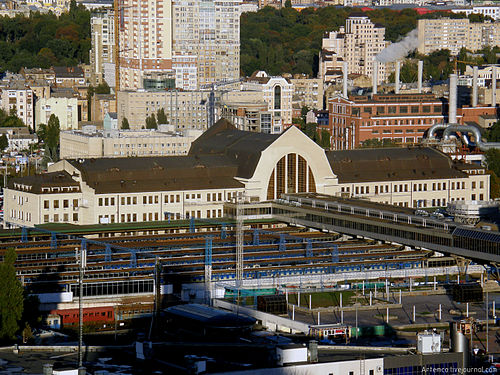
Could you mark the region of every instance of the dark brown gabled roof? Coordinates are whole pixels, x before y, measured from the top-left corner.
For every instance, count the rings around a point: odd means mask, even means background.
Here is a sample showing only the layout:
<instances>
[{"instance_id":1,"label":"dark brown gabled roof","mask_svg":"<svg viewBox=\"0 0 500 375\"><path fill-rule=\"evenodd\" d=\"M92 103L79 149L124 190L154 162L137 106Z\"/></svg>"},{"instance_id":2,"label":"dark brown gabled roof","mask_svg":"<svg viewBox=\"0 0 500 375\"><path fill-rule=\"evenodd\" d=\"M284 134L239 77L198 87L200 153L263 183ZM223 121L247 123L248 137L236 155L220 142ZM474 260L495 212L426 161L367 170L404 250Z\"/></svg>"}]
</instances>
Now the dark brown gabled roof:
<instances>
[{"instance_id":1,"label":"dark brown gabled roof","mask_svg":"<svg viewBox=\"0 0 500 375\"><path fill-rule=\"evenodd\" d=\"M225 119L221 119L212 127L204 133L192 143L189 153L189 155L218 155L227 157L235 163L238 167L237 177L250 178L253 176L255 169L263 151L279 137L279 135L275 135L237 130L230 122Z\"/></svg>"},{"instance_id":2,"label":"dark brown gabled roof","mask_svg":"<svg viewBox=\"0 0 500 375\"><path fill-rule=\"evenodd\" d=\"M91 188L95 189L96 194L113 193L121 193L169 191L230 188L238 188L244 186L234 178L237 176L237 166L228 157L216 155L203 155L197 156L190 155L186 156L118 158L106 158L79 160L67 160L81 172L82 178Z\"/></svg>"},{"instance_id":3,"label":"dark brown gabled roof","mask_svg":"<svg viewBox=\"0 0 500 375\"><path fill-rule=\"evenodd\" d=\"M361 149L325 152L331 166L333 173L337 175L340 183L384 181L394 181L424 179L455 178L465 178L466 174L455 168L450 158L444 154L432 148L416 148L412 149L402 148L379 148L375 149Z\"/></svg>"},{"instance_id":4,"label":"dark brown gabled roof","mask_svg":"<svg viewBox=\"0 0 500 375\"><path fill-rule=\"evenodd\" d=\"M37 194L47 194L68 192L67 188L72 188L71 192L80 192L80 184L76 181L65 171L60 171L56 172L46 173L32 176L28 176L11 179L8 184L9 189L12 189Z\"/></svg>"}]
</instances>

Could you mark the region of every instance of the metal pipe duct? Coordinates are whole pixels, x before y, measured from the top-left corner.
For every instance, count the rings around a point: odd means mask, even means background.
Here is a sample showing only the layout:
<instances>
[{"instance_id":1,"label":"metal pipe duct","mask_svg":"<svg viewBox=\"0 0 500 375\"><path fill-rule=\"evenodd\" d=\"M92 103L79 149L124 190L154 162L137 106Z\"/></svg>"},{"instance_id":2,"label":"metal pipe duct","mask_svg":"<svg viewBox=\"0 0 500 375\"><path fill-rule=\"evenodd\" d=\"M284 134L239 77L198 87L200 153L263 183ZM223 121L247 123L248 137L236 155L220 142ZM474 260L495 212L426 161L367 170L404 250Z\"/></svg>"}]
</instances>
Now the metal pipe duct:
<instances>
[{"instance_id":1,"label":"metal pipe duct","mask_svg":"<svg viewBox=\"0 0 500 375\"><path fill-rule=\"evenodd\" d=\"M396 62L395 81L395 94L399 94L400 92L400 71L401 65L400 61L398 61Z\"/></svg>"},{"instance_id":2,"label":"metal pipe duct","mask_svg":"<svg viewBox=\"0 0 500 375\"><path fill-rule=\"evenodd\" d=\"M373 87L372 94L377 94L378 78L378 62L379 61L375 60L373 62L373 72L372 76L373 82Z\"/></svg>"},{"instance_id":3,"label":"metal pipe duct","mask_svg":"<svg viewBox=\"0 0 500 375\"><path fill-rule=\"evenodd\" d=\"M492 97L491 95L492 103L492 107L496 107L496 84L497 72L497 68L495 64L492 68Z\"/></svg>"},{"instance_id":4,"label":"metal pipe duct","mask_svg":"<svg viewBox=\"0 0 500 375\"><path fill-rule=\"evenodd\" d=\"M481 138L481 134L479 130L474 126L462 125L450 125L446 127L443 133L443 138L448 140L450 133L455 132L460 132L464 133L466 132L474 134L476 148L477 147L483 151L486 151L492 149L500 149L500 142L483 142Z\"/></svg>"},{"instance_id":5,"label":"metal pipe duct","mask_svg":"<svg viewBox=\"0 0 500 375\"><path fill-rule=\"evenodd\" d=\"M456 124L457 122L457 74L451 74L449 80L449 121L447 121L451 124Z\"/></svg>"},{"instance_id":6,"label":"metal pipe duct","mask_svg":"<svg viewBox=\"0 0 500 375\"><path fill-rule=\"evenodd\" d=\"M345 60L343 63L343 97L347 99L348 97L348 64Z\"/></svg>"},{"instance_id":7,"label":"metal pipe duct","mask_svg":"<svg viewBox=\"0 0 500 375\"><path fill-rule=\"evenodd\" d=\"M419 60L421 61L418 61L418 93L422 93L423 79L423 61Z\"/></svg>"},{"instance_id":8,"label":"metal pipe duct","mask_svg":"<svg viewBox=\"0 0 500 375\"><path fill-rule=\"evenodd\" d=\"M478 68L479 67L475 66L473 68L473 72L472 91L472 105L473 107L477 107L478 103Z\"/></svg>"}]
</instances>

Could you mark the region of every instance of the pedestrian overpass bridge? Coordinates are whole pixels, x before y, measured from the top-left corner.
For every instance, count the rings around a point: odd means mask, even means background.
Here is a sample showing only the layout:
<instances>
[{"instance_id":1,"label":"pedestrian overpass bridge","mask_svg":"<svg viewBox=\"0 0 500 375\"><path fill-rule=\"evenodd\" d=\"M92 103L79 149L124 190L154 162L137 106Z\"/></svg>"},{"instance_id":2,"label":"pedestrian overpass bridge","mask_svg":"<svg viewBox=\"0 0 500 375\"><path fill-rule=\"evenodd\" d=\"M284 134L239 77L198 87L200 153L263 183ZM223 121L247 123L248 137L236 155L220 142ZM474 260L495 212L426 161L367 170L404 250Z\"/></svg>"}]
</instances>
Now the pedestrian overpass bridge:
<instances>
[{"instance_id":1,"label":"pedestrian overpass bridge","mask_svg":"<svg viewBox=\"0 0 500 375\"><path fill-rule=\"evenodd\" d=\"M466 226L453 222L416 215L413 209L376 203L357 199L347 199L314 193L303 193L301 194L284 194L281 199L269 202L245 204L243 210L245 217L270 217L293 225L297 225L359 237L364 237L387 242L392 242L416 248L424 248L453 256L459 259L465 258L481 264L490 264L497 270L500 263L500 233L482 230ZM236 213L236 205L230 204L226 207L230 216Z\"/></svg>"}]
</instances>

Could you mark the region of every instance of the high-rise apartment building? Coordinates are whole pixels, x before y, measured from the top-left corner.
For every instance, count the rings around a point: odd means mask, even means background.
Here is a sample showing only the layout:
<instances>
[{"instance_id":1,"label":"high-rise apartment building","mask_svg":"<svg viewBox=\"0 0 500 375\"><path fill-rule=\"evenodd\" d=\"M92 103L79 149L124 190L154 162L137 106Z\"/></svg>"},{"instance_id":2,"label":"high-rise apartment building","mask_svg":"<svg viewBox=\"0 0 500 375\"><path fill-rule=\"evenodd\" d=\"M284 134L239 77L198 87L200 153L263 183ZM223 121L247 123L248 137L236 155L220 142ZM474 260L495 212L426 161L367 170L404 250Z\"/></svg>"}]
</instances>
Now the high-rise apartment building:
<instances>
[{"instance_id":1,"label":"high-rise apartment building","mask_svg":"<svg viewBox=\"0 0 500 375\"><path fill-rule=\"evenodd\" d=\"M424 19L418 20L418 53L427 54L437 50L446 49L450 50L452 55L458 54L463 47L473 51L481 49L487 46L493 46L500 45L500 22L494 22L472 23L467 19L459 19L442 18L438 19Z\"/></svg>"},{"instance_id":2,"label":"high-rise apartment building","mask_svg":"<svg viewBox=\"0 0 500 375\"><path fill-rule=\"evenodd\" d=\"M239 18L241 0L200 0L196 1L176 0L123 0L120 9L120 89L143 89L143 77L145 73L160 72L175 72L176 87L185 90L194 90L204 85L219 81L239 78L240 43L239 38L240 23Z\"/></svg>"},{"instance_id":3,"label":"high-rise apartment building","mask_svg":"<svg viewBox=\"0 0 500 375\"><path fill-rule=\"evenodd\" d=\"M115 48L114 11L111 9L102 8L92 14L91 19L91 48L90 53L91 75L91 84L96 85L105 82L111 87L115 87Z\"/></svg>"},{"instance_id":4,"label":"high-rise apartment building","mask_svg":"<svg viewBox=\"0 0 500 375\"><path fill-rule=\"evenodd\" d=\"M172 69L172 0L123 0L120 5L119 22L120 89L137 89L143 86L142 77L145 72L159 72Z\"/></svg>"},{"instance_id":5,"label":"high-rise apartment building","mask_svg":"<svg viewBox=\"0 0 500 375\"><path fill-rule=\"evenodd\" d=\"M195 56L197 60L197 84L200 86L220 81L238 79L240 71L240 9L241 0L200 0L196 1L188 0L173 0L173 37L172 46L176 58L182 60L190 56ZM177 63L174 69L180 69Z\"/></svg>"},{"instance_id":6,"label":"high-rise apartment building","mask_svg":"<svg viewBox=\"0 0 500 375\"><path fill-rule=\"evenodd\" d=\"M329 70L334 70L341 67L342 61L347 61L349 73L362 74L370 78L373 76L373 62L375 58L388 44L385 40L385 28L375 24L366 16L361 15L353 15L347 19L345 27L340 27L339 31L334 31L327 33L323 39L322 46L322 52L320 55L320 72L322 72L322 78L326 77ZM378 83L382 83L386 78L386 69L385 64L378 63Z\"/></svg>"}]
</instances>

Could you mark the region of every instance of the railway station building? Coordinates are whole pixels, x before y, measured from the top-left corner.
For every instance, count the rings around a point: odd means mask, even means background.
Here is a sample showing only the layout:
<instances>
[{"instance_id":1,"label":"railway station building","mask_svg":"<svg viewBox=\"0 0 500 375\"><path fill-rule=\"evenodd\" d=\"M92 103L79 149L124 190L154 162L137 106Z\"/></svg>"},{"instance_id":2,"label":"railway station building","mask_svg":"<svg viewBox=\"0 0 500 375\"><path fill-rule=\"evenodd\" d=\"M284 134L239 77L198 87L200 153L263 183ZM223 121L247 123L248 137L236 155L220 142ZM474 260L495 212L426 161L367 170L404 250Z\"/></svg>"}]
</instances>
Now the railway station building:
<instances>
[{"instance_id":1,"label":"railway station building","mask_svg":"<svg viewBox=\"0 0 500 375\"><path fill-rule=\"evenodd\" d=\"M5 190L4 207L4 227L19 226L32 227L39 224L58 222L74 224L98 224L153 221L192 217L199 218L214 218L222 216L224 202L234 199L241 192L247 200L254 202L278 199L285 193L316 192L330 195L364 199L408 207L443 207L450 201L463 200L489 200L490 177L481 166L453 162L448 156L430 148L365 149L337 151L325 151L294 126L279 134L265 134L238 130L226 120L222 119L193 142L188 155L133 158L111 158L62 160L50 166L46 174L12 179Z\"/></svg>"}]
</instances>

